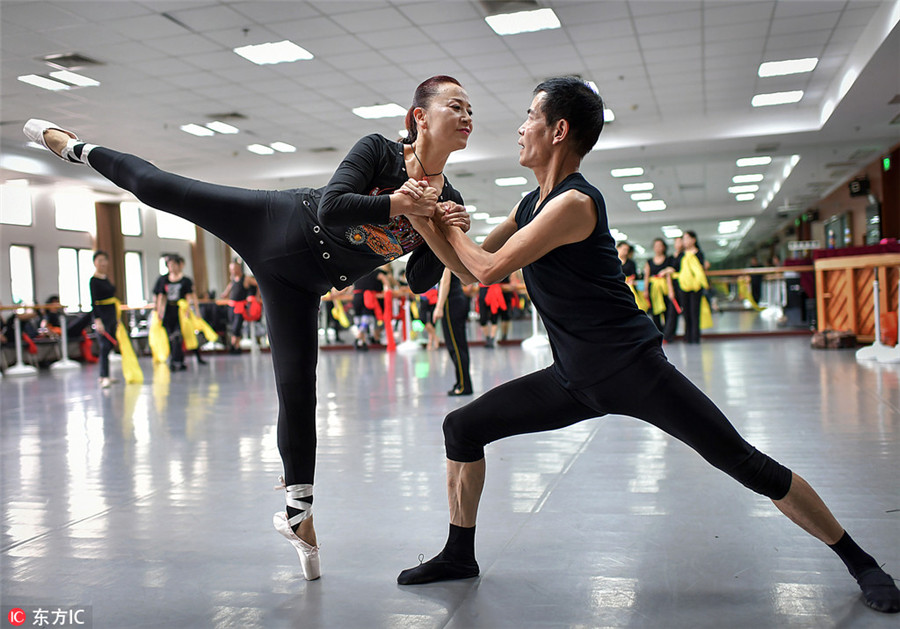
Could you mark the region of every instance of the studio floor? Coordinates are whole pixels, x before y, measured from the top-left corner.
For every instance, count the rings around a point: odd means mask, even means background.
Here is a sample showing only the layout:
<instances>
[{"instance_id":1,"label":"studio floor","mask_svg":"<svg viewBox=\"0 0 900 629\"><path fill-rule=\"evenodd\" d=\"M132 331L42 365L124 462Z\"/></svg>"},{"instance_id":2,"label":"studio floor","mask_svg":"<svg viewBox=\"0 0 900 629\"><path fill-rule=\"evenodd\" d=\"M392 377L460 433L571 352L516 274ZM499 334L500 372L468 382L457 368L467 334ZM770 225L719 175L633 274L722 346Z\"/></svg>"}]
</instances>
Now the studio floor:
<instances>
[{"instance_id":1,"label":"studio floor","mask_svg":"<svg viewBox=\"0 0 900 629\"><path fill-rule=\"evenodd\" d=\"M209 364L171 375L142 359L146 384L98 388L96 364L69 372L0 379L0 453L2 464L2 606L89 606L94 627L427 628L666 628L896 627L898 619L865 608L856 584L833 553L783 518L771 504L704 463L694 452L653 428L620 415L591 420L557 432L515 437L487 447L487 481L480 509L476 550L482 573L477 579L415 587L397 586L397 573L440 551L448 529L441 424L444 414L468 400L446 396L454 378L446 351L385 352L322 351L319 361L318 464L314 505L324 576L314 583L303 580L293 548L271 528L271 515L283 505L283 494L272 490L281 471L275 436L276 401L269 354L210 355ZM749 441L805 477L821 494L843 525L897 578L900 573L900 366L858 364L852 351L811 351L808 336L667 344L668 357L715 401ZM550 363L549 350L472 347L472 370L476 393Z\"/></svg>"}]
</instances>

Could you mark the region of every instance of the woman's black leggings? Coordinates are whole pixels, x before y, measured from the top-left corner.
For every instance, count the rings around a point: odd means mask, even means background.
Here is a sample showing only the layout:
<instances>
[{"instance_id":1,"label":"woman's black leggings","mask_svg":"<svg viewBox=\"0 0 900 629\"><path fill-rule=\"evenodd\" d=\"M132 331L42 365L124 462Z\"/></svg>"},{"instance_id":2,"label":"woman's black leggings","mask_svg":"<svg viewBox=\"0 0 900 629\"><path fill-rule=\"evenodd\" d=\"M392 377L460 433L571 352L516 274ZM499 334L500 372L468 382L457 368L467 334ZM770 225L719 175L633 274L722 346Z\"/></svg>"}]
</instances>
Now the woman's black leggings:
<instances>
[{"instance_id":1,"label":"woman's black leggings","mask_svg":"<svg viewBox=\"0 0 900 629\"><path fill-rule=\"evenodd\" d=\"M450 295L445 303L442 320L442 326L445 343L454 366L456 381L454 388L458 390L469 392L473 391L470 373L470 360L467 339L466 326L469 310L469 301L467 297Z\"/></svg>"},{"instance_id":2,"label":"woman's black leggings","mask_svg":"<svg viewBox=\"0 0 900 629\"><path fill-rule=\"evenodd\" d=\"M570 390L563 387L550 367L496 387L469 404L450 413L443 424L447 457L453 461L472 462L484 458L484 445L508 436L552 430L606 414L628 415L650 423L690 446L712 465L728 474L752 490L776 500L785 497L791 485L791 471L757 450L743 439L713 402L667 361L657 345L609 379L588 389Z\"/></svg>"},{"instance_id":3,"label":"woman's black leggings","mask_svg":"<svg viewBox=\"0 0 900 629\"><path fill-rule=\"evenodd\" d=\"M151 207L182 217L222 239L246 261L255 274L263 301L274 368L279 404L277 434L286 484L313 484L315 469L316 431L315 412L316 408L317 318L320 297L330 287L306 242L298 191L263 191L242 189L200 182L162 171L140 158L101 147L91 149L88 159L92 168Z\"/></svg>"},{"instance_id":4,"label":"woman's black leggings","mask_svg":"<svg viewBox=\"0 0 900 629\"><path fill-rule=\"evenodd\" d=\"M99 375L102 379L110 376L110 367L109 354L113 347L112 341L104 334L97 334L98 343ZM116 335L118 322L113 316L107 319L102 319L105 331L111 338L115 339Z\"/></svg>"}]
</instances>

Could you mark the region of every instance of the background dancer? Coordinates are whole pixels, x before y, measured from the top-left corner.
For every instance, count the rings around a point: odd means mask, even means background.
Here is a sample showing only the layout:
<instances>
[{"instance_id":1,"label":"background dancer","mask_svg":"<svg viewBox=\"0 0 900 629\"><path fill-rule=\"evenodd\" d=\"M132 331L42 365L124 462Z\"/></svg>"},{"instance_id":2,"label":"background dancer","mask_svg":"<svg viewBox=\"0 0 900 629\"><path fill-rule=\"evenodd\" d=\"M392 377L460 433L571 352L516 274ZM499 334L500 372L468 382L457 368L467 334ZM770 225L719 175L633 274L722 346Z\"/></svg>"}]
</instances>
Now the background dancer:
<instances>
[{"instance_id":1,"label":"background dancer","mask_svg":"<svg viewBox=\"0 0 900 629\"><path fill-rule=\"evenodd\" d=\"M874 559L857 546L805 480L748 444L709 399L669 363L661 349L661 336L649 317L638 309L623 278L606 217L604 198L578 171L582 159L595 144L603 125L603 102L581 79L561 78L544 81L537 88L525 122L519 129L520 164L533 170L540 187L525 197L480 246L452 227L443 231L466 267L483 283L492 283L522 266L528 291L546 326L554 358L553 366L501 385L447 416L443 425L447 459L447 484L451 528L443 551L427 562L401 572L397 581L403 585L472 577L480 573L474 552L476 515L485 477L484 445L507 436L551 430L607 414L627 415L647 421L689 445L711 463L749 488L772 499L776 507L806 531L832 547L858 582L868 606L883 612L900 612L900 592Z\"/></svg>"},{"instance_id":2,"label":"background dancer","mask_svg":"<svg viewBox=\"0 0 900 629\"><path fill-rule=\"evenodd\" d=\"M407 216L418 215L468 229L469 217L455 205L446 213L440 205L449 201L462 205L462 197L445 178L442 171L451 152L465 148L472 129L472 110L466 92L453 77L435 76L418 85L406 118L408 135L401 144L376 134L365 136L350 150L325 188L276 191L249 190L195 181L159 170L142 158L86 143L46 121L30 120L25 127L26 135L65 160L89 166L151 207L181 216L224 240L248 265L256 277L264 304L279 402L277 437L284 468L283 484L286 494L286 510L275 514L274 525L296 548L305 578L314 579L320 575L317 541L312 518L313 486L316 456L315 373L318 345L318 310L320 297L333 286L340 290L373 269L412 251L406 272L411 289L420 293L437 283L444 266L430 250L427 241L438 232L432 227L424 237L412 229ZM453 255L449 266L464 270Z\"/></svg>"}]
</instances>

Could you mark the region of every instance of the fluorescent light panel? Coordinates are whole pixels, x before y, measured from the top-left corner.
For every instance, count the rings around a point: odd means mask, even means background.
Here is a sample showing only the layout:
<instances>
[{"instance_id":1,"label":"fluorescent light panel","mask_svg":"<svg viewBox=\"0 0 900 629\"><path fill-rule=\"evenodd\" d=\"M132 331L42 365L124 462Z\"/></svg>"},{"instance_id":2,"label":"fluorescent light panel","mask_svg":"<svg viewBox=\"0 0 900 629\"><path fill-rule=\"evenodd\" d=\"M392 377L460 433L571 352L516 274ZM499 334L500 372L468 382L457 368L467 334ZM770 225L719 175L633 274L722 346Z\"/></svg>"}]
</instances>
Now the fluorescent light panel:
<instances>
[{"instance_id":1,"label":"fluorescent light panel","mask_svg":"<svg viewBox=\"0 0 900 629\"><path fill-rule=\"evenodd\" d=\"M614 121L616 119L614 111L606 107L603 111L604 118L604 122L607 123Z\"/></svg>"},{"instance_id":2,"label":"fluorescent light panel","mask_svg":"<svg viewBox=\"0 0 900 629\"><path fill-rule=\"evenodd\" d=\"M732 186L728 188L728 192L734 194L738 194L756 192L759 190L759 186L755 184L748 184L746 185L740 185Z\"/></svg>"},{"instance_id":3,"label":"fluorescent light panel","mask_svg":"<svg viewBox=\"0 0 900 629\"><path fill-rule=\"evenodd\" d=\"M761 181L765 178L763 174L749 174L745 175L738 175L733 177L733 183L737 184L748 183L756 183Z\"/></svg>"},{"instance_id":4,"label":"fluorescent light panel","mask_svg":"<svg viewBox=\"0 0 900 629\"><path fill-rule=\"evenodd\" d=\"M471 218L475 220L485 220L491 216L489 213L485 212L476 212L472 214Z\"/></svg>"},{"instance_id":5,"label":"fluorescent light panel","mask_svg":"<svg viewBox=\"0 0 900 629\"><path fill-rule=\"evenodd\" d=\"M755 199L755 193L744 193L742 194L737 194L734 200L741 202L747 201L751 201Z\"/></svg>"},{"instance_id":6,"label":"fluorescent light panel","mask_svg":"<svg viewBox=\"0 0 900 629\"><path fill-rule=\"evenodd\" d=\"M223 122L219 121L214 121L204 125L208 128L216 132L224 134L234 134L239 133L239 129L233 126Z\"/></svg>"},{"instance_id":7,"label":"fluorescent light panel","mask_svg":"<svg viewBox=\"0 0 900 629\"><path fill-rule=\"evenodd\" d=\"M759 166L763 165L767 165L772 162L772 158L769 156L757 156L753 157L741 158L736 161L737 168L738 167Z\"/></svg>"},{"instance_id":8,"label":"fluorescent light panel","mask_svg":"<svg viewBox=\"0 0 900 629\"><path fill-rule=\"evenodd\" d=\"M760 65L758 71L758 77L767 77L780 76L800 73L811 72L817 65L818 59L817 57L779 61L765 62Z\"/></svg>"},{"instance_id":9,"label":"fluorescent light panel","mask_svg":"<svg viewBox=\"0 0 900 629\"><path fill-rule=\"evenodd\" d=\"M778 92L773 93L759 94L752 97L751 104L754 107L758 107L779 105L796 103L802 99L804 92L801 90Z\"/></svg>"},{"instance_id":10,"label":"fluorescent light panel","mask_svg":"<svg viewBox=\"0 0 900 629\"><path fill-rule=\"evenodd\" d=\"M642 192L640 193L636 193L629 195L633 201L644 201L652 199L653 194L649 192Z\"/></svg>"},{"instance_id":11,"label":"fluorescent light panel","mask_svg":"<svg viewBox=\"0 0 900 629\"><path fill-rule=\"evenodd\" d=\"M185 132L197 136L211 136L215 134L213 130L193 123L180 126L180 129Z\"/></svg>"},{"instance_id":12,"label":"fluorescent light panel","mask_svg":"<svg viewBox=\"0 0 900 629\"><path fill-rule=\"evenodd\" d=\"M276 151L270 147L264 145L258 144L252 144L247 146L247 150L254 153L261 155L270 155Z\"/></svg>"},{"instance_id":13,"label":"fluorescent light panel","mask_svg":"<svg viewBox=\"0 0 900 629\"><path fill-rule=\"evenodd\" d=\"M718 233L723 234L728 234L735 233L739 230L741 222L738 218L734 220L722 221L718 222Z\"/></svg>"},{"instance_id":14,"label":"fluorescent light panel","mask_svg":"<svg viewBox=\"0 0 900 629\"><path fill-rule=\"evenodd\" d=\"M656 199L658 200L642 201L637 203L639 210L643 212L647 212L660 211L665 210L667 206L663 200Z\"/></svg>"},{"instance_id":15,"label":"fluorescent light panel","mask_svg":"<svg viewBox=\"0 0 900 629\"><path fill-rule=\"evenodd\" d=\"M677 238L683 236L683 231L678 227L674 225L669 226L663 226L661 229L664 235L668 238Z\"/></svg>"},{"instance_id":16,"label":"fluorescent light panel","mask_svg":"<svg viewBox=\"0 0 900 629\"><path fill-rule=\"evenodd\" d=\"M502 36L560 28L561 24L552 9L545 8L536 10L494 15L485 17L485 21L497 34Z\"/></svg>"},{"instance_id":17,"label":"fluorescent light panel","mask_svg":"<svg viewBox=\"0 0 900 629\"><path fill-rule=\"evenodd\" d=\"M623 190L626 192L639 192L653 190L655 185L651 182L642 182L640 183L632 183L623 185Z\"/></svg>"},{"instance_id":18,"label":"fluorescent light panel","mask_svg":"<svg viewBox=\"0 0 900 629\"><path fill-rule=\"evenodd\" d=\"M625 177L640 176L644 174L644 169L641 167L631 167L627 168L623 168L615 169L611 170L611 175L616 178L621 177Z\"/></svg>"},{"instance_id":19,"label":"fluorescent light panel","mask_svg":"<svg viewBox=\"0 0 900 629\"><path fill-rule=\"evenodd\" d=\"M279 152L285 153L289 153L296 152L296 147L287 143L281 142L272 142L269 146L273 149Z\"/></svg>"},{"instance_id":20,"label":"fluorescent light panel","mask_svg":"<svg viewBox=\"0 0 900 629\"><path fill-rule=\"evenodd\" d=\"M378 105L357 107L351 111L356 115L365 119L374 119L405 116L408 111L395 103Z\"/></svg>"},{"instance_id":21,"label":"fluorescent light panel","mask_svg":"<svg viewBox=\"0 0 900 629\"><path fill-rule=\"evenodd\" d=\"M488 224L499 224L505 221L507 217L503 217L502 216L498 217L490 217L484 220Z\"/></svg>"},{"instance_id":22,"label":"fluorescent light panel","mask_svg":"<svg viewBox=\"0 0 900 629\"><path fill-rule=\"evenodd\" d=\"M81 87L99 86L100 82L90 78L65 70L50 72L50 76L56 79Z\"/></svg>"},{"instance_id":23,"label":"fluorescent light panel","mask_svg":"<svg viewBox=\"0 0 900 629\"><path fill-rule=\"evenodd\" d=\"M504 187L526 185L528 180L524 177L509 177L507 178L501 178L495 179L495 183L497 186Z\"/></svg>"},{"instance_id":24,"label":"fluorescent light panel","mask_svg":"<svg viewBox=\"0 0 900 629\"><path fill-rule=\"evenodd\" d=\"M261 65L282 63L313 59L314 57L310 52L288 40L277 42L272 42L235 48L232 50L237 54L254 63Z\"/></svg>"},{"instance_id":25,"label":"fluorescent light panel","mask_svg":"<svg viewBox=\"0 0 900 629\"><path fill-rule=\"evenodd\" d=\"M38 87L52 91L57 91L69 89L70 85L44 77L37 75L31 74L17 77L19 81Z\"/></svg>"}]
</instances>

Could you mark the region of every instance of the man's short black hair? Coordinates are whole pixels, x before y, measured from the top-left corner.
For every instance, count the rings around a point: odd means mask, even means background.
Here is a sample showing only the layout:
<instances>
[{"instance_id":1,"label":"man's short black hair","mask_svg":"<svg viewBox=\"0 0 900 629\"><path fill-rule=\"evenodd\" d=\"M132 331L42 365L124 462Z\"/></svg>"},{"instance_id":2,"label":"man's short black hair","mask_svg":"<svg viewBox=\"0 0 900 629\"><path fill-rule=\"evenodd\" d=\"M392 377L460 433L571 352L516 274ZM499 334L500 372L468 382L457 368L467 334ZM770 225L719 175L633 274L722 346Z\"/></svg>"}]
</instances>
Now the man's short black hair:
<instances>
[{"instance_id":1,"label":"man's short black hair","mask_svg":"<svg viewBox=\"0 0 900 629\"><path fill-rule=\"evenodd\" d=\"M603 110L604 106L601 97L579 77L556 77L544 81L535 88L534 95L543 92L545 96L541 104L541 111L550 127L563 118L568 122L573 141L573 145L580 157L584 157L595 145L602 130L604 122Z\"/></svg>"}]
</instances>

